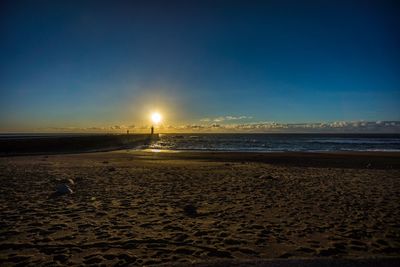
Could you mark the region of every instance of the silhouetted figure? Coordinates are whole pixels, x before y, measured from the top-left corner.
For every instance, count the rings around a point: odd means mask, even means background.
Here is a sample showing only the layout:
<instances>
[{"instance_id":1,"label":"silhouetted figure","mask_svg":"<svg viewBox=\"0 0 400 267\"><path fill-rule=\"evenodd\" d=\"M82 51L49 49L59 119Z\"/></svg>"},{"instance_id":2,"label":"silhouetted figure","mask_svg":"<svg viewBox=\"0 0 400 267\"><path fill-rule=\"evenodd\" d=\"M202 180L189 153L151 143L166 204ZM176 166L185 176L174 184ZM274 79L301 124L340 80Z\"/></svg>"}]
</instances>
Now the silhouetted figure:
<instances>
[{"instance_id":1,"label":"silhouetted figure","mask_svg":"<svg viewBox=\"0 0 400 267\"><path fill-rule=\"evenodd\" d=\"M154 133L154 126L151 126L151 135L155 134Z\"/></svg>"},{"instance_id":2,"label":"silhouetted figure","mask_svg":"<svg viewBox=\"0 0 400 267\"><path fill-rule=\"evenodd\" d=\"M129 130L127 130L127 135L129 135Z\"/></svg>"}]
</instances>

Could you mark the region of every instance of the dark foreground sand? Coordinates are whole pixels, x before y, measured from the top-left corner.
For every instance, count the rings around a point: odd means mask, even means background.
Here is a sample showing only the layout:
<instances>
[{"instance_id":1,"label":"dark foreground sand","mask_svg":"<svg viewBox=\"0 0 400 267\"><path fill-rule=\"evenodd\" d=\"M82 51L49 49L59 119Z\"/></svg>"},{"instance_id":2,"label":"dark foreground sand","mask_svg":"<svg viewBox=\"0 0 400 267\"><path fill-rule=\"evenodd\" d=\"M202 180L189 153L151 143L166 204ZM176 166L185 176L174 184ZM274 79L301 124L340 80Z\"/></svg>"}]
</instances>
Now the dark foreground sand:
<instances>
[{"instance_id":1,"label":"dark foreground sand","mask_svg":"<svg viewBox=\"0 0 400 267\"><path fill-rule=\"evenodd\" d=\"M281 154L277 155L245 154L152 153L119 151L103 153L0 158L0 265L71 265L94 264L116 265L189 264L224 266L362 266L394 266L400 262L400 156L396 154ZM72 195L51 197L58 182L69 177L75 181Z\"/></svg>"}]
</instances>

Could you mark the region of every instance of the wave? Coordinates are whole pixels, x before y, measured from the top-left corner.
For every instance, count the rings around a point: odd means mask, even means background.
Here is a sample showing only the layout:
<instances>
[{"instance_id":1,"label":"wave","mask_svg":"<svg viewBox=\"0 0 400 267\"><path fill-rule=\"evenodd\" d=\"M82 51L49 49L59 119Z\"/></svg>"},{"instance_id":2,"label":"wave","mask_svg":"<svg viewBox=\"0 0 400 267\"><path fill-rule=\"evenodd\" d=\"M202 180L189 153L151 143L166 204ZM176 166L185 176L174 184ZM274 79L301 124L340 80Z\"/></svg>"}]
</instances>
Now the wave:
<instances>
[{"instance_id":1,"label":"wave","mask_svg":"<svg viewBox=\"0 0 400 267\"><path fill-rule=\"evenodd\" d=\"M302 152L339 151L400 151L400 136L384 136L380 135L363 137L359 136L355 137L350 135L346 136L309 135L260 135L238 134L216 134L178 135L170 135L166 134L160 136L160 140L151 145L150 149L186 150L207 151L213 151L272 152L293 152L297 151Z\"/></svg>"}]
</instances>

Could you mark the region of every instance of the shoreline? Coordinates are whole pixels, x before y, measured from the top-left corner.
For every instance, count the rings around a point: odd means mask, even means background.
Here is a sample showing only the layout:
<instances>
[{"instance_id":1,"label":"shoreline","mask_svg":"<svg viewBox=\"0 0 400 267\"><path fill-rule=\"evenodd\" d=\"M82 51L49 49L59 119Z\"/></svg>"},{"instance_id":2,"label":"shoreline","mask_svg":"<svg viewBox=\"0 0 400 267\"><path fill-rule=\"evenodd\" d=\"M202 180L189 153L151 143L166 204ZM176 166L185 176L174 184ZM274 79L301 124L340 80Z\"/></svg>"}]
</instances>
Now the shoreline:
<instances>
[{"instance_id":1,"label":"shoreline","mask_svg":"<svg viewBox=\"0 0 400 267\"><path fill-rule=\"evenodd\" d=\"M115 148L86 151L75 151L50 153L8 154L0 154L0 158L27 157L56 156L78 156L95 157L98 155L122 157L131 156L135 159L156 160L194 160L207 161L230 162L251 162L278 165L305 167L344 168L369 169L400 169L400 152L364 151L341 151L319 152L258 152L216 151L170 150L148 149L137 149L129 147L123 149L119 148Z\"/></svg>"},{"instance_id":2,"label":"shoreline","mask_svg":"<svg viewBox=\"0 0 400 267\"><path fill-rule=\"evenodd\" d=\"M109 152L117 154L125 152L140 158L155 159L169 159L192 160L201 160L222 161L241 162L245 161L272 164L293 166L308 167L316 166L321 167L359 168L372 169L400 169L400 152L352 152L348 151L344 152L233 152L199 151L157 150L122 150Z\"/></svg>"}]
</instances>

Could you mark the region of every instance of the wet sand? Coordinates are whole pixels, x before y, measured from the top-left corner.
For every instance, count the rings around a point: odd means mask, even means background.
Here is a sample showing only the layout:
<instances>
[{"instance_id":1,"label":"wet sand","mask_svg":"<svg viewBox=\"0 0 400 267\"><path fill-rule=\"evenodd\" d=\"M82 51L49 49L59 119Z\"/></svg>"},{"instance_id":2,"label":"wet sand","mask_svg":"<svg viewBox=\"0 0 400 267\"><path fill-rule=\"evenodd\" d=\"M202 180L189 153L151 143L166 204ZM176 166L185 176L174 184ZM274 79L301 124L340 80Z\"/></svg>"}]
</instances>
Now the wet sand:
<instances>
[{"instance_id":1,"label":"wet sand","mask_svg":"<svg viewBox=\"0 0 400 267\"><path fill-rule=\"evenodd\" d=\"M315 265L315 259L325 260L326 266L340 266L334 259L366 259L366 264L390 266L399 262L400 248L400 155L395 153L357 153L311 154L293 153L265 154L243 153L162 153L117 151L113 152L65 155L0 157L0 265L45 265L54 263L64 265L100 264L115 265L197 264L201 266L228 266L234 264L266 266ZM72 179L76 184L72 186L73 194L51 197L57 184L66 179Z\"/></svg>"}]
</instances>

